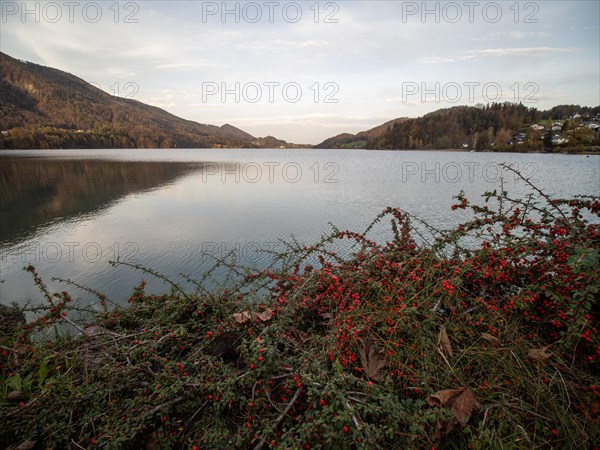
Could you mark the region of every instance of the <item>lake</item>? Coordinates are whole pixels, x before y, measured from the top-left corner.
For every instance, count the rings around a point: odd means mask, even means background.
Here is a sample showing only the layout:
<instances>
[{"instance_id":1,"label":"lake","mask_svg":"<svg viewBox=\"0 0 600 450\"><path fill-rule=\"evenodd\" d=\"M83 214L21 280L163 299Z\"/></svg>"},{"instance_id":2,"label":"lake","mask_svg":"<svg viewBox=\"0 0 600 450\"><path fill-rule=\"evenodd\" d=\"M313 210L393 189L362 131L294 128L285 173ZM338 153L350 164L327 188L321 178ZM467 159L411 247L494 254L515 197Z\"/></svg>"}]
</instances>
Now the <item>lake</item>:
<instances>
[{"instance_id":1,"label":"lake","mask_svg":"<svg viewBox=\"0 0 600 450\"><path fill-rule=\"evenodd\" d=\"M448 228L466 217L464 211L452 212L453 196L463 189L471 200L500 187L501 163L511 164L551 196L600 195L600 157L582 155L399 151L254 149L224 150L200 149L128 150L0 151L1 179L0 219L0 303L40 302L42 297L23 267L32 263L53 290L66 290L87 302L92 300L88 294L50 279L54 277L66 278L107 295L122 304L141 279L149 282L148 291L167 292L162 282L123 266L114 268L107 261L115 259L144 266L181 281L180 272L197 279L220 258L233 252L240 263L263 267L270 260L265 250L281 251L292 236L300 242L312 243L331 230L330 222L339 228L361 231L387 206L400 207L438 227ZM530 193L530 189L512 174L504 174L504 187L514 198ZM384 240L388 237L387 226L374 231L374 239Z\"/></svg>"}]
</instances>

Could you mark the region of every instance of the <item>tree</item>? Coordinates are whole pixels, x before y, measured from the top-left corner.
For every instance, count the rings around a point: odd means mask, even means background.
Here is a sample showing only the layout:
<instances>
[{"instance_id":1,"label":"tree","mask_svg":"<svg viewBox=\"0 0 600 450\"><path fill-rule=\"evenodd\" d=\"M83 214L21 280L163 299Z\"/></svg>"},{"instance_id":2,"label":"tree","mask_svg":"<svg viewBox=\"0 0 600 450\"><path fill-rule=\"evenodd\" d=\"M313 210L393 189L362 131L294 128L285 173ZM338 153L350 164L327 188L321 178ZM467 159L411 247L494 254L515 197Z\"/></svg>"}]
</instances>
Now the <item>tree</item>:
<instances>
[{"instance_id":1,"label":"tree","mask_svg":"<svg viewBox=\"0 0 600 450\"><path fill-rule=\"evenodd\" d=\"M550 129L545 135L543 140L544 148L547 149L552 149L553 145L552 138L552 133Z\"/></svg>"}]
</instances>

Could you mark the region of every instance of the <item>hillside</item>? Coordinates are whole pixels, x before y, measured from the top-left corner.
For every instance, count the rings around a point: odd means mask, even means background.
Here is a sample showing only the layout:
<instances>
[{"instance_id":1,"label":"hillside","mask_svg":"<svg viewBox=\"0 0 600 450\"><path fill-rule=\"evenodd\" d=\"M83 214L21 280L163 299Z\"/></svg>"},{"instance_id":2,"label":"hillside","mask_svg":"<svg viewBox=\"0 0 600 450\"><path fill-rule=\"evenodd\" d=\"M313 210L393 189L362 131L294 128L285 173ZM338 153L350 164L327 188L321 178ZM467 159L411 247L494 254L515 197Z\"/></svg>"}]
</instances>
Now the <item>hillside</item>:
<instances>
[{"instance_id":1,"label":"hillside","mask_svg":"<svg viewBox=\"0 0 600 450\"><path fill-rule=\"evenodd\" d=\"M338 135L327 139L313 148L364 148L368 141L374 140L379 138L387 132L388 128L392 126L396 123L401 123L410 119L404 118L397 118L368 130L360 132L356 134L344 133Z\"/></svg>"},{"instance_id":2,"label":"hillside","mask_svg":"<svg viewBox=\"0 0 600 450\"><path fill-rule=\"evenodd\" d=\"M55 69L15 59L0 52L0 121L2 125L2 134L0 138L0 148L159 148L182 147L194 148L227 147L258 147L255 137L229 124L219 127L182 119L162 109L130 99L115 97L71 74Z\"/></svg>"},{"instance_id":3,"label":"hillside","mask_svg":"<svg viewBox=\"0 0 600 450\"><path fill-rule=\"evenodd\" d=\"M510 151L584 151L596 150L600 144L600 107L591 108L574 105L560 105L546 111L541 111L518 104L505 103L482 106L458 106L451 108L438 110L418 118L398 119L383 124L370 130L356 134L341 134L326 140L315 148L351 148L424 150L433 149L460 149Z\"/></svg>"}]
</instances>

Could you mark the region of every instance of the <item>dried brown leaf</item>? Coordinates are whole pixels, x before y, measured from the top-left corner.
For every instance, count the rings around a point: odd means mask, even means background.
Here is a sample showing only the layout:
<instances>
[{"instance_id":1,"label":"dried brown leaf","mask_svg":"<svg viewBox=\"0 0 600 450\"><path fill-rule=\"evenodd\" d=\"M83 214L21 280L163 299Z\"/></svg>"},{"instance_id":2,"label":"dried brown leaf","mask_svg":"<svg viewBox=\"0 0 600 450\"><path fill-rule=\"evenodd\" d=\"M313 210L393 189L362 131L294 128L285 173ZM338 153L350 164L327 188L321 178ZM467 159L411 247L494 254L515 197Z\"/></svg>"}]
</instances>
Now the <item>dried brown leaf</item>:
<instances>
[{"instance_id":1,"label":"dried brown leaf","mask_svg":"<svg viewBox=\"0 0 600 450\"><path fill-rule=\"evenodd\" d=\"M290 333L290 336L298 343L302 345L309 341L310 337L311 336L307 333L297 329L293 329Z\"/></svg>"},{"instance_id":2,"label":"dried brown leaf","mask_svg":"<svg viewBox=\"0 0 600 450\"><path fill-rule=\"evenodd\" d=\"M17 343L14 347L14 351L18 354L23 355L27 354L30 350L29 346L25 344L21 343Z\"/></svg>"},{"instance_id":3,"label":"dried brown leaf","mask_svg":"<svg viewBox=\"0 0 600 450\"><path fill-rule=\"evenodd\" d=\"M553 355L551 353L547 351L548 347L544 346L545 347L537 348L533 348L529 350L528 354L530 358L534 360L539 362L543 362Z\"/></svg>"},{"instance_id":4,"label":"dried brown leaf","mask_svg":"<svg viewBox=\"0 0 600 450\"><path fill-rule=\"evenodd\" d=\"M270 320L273 316L275 312L271 309L266 309L259 313L256 312L244 311L240 313L234 313L233 316L234 320L239 324L244 324L250 321L260 320L264 322Z\"/></svg>"},{"instance_id":5,"label":"dried brown leaf","mask_svg":"<svg viewBox=\"0 0 600 450\"><path fill-rule=\"evenodd\" d=\"M243 324L251 320L251 316L250 312L246 311L245 311L241 313L234 313L233 316L235 321L239 324Z\"/></svg>"},{"instance_id":6,"label":"dried brown leaf","mask_svg":"<svg viewBox=\"0 0 600 450\"><path fill-rule=\"evenodd\" d=\"M463 391L464 387L459 389L450 389L439 391L435 394L430 395L427 399L428 405L433 406L444 407L452 401L452 399L459 395Z\"/></svg>"},{"instance_id":7,"label":"dried brown leaf","mask_svg":"<svg viewBox=\"0 0 600 450\"><path fill-rule=\"evenodd\" d=\"M474 411L479 410L481 406L472 391L467 386L463 391L456 399L453 403L451 408L454 415L460 424L464 426L469 419L472 415Z\"/></svg>"},{"instance_id":8,"label":"dried brown leaf","mask_svg":"<svg viewBox=\"0 0 600 450\"><path fill-rule=\"evenodd\" d=\"M37 441L27 440L14 447L9 447L15 450L31 450L35 448Z\"/></svg>"},{"instance_id":9,"label":"dried brown leaf","mask_svg":"<svg viewBox=\"0 0 600 450\"><path fill-rule=\"evenodd\" d=\"M259 313L255 313L256 316L259 320L264 322L269 320L273 317L274 313L275 312L271 309L265 309L265 310Z\"/></svg>"},{"instance_id":10,"label":"dried brown leaf","mask_svg":"<svg viewBox=\"0 0 600 450\"><path fill-rule=\"evenodd\" d=\"M453 357L453 353L451 343L444 325L440 325L440 330L439 334L438 341L442 350L445 355L451 358Z\"/></svg>"},{"instance_id":11,"label":"dried brown leaf","mask_svg":"<svg viewBox=\"0 0 600 450\"><path fill-rule=\"evenodd\" d=\"M441 439L450 434L454 430L456 423L455 421L451 420L442 421L438 419L435 424L434 438Z\"/></svg>"},{"instance_id":12,"label":"dried brown leaf","mask_svg":"<svg viewBox=\"0 0 600 450\"><path fill-rule=\"evenodd\" d=\"M368 378L378 381L383 380L385 375L385 368L387 365L385 358L377 349L375 345L371 339L367 339L363 344L363 347L359 348L359 354L362 365Z\"/></svg>"},{"instance_id":13,"label":"dried brown leaf","mask_svg":"<svg viewBox=\"0 0 600 450\"><path fill-rule=\"evenodd\" d=\"M7 402L17 403L22 402L27 399L24 393L20 391L12 391L7 394L6 399Z\"/></svg>"},{"instance_id":14,"label":"dried brown leaf","mask_svg":"<svg viewBox=\"0 0 600 450\"><path fill-rule=\"evenodd\" d=\"M469 387L462 387L464 388L443 390L431 395L427 399L428 405L450 408L454 416L459 423L464 426L475 410L479 410L481 406L472 392Z\"/></svg>"},{"instance_id":15,"label":"dried brown leaf","mask_svg":"<svg viewBox=\"0 0 600 450\"><path fill-rule=\"evenodd\" d=\"M500 347L501 343L501 341L496 337L490 334L486 333L482 333L481 337L489 344L493 347L498 348L496 347Z\"/></svg>"}]
</instances>

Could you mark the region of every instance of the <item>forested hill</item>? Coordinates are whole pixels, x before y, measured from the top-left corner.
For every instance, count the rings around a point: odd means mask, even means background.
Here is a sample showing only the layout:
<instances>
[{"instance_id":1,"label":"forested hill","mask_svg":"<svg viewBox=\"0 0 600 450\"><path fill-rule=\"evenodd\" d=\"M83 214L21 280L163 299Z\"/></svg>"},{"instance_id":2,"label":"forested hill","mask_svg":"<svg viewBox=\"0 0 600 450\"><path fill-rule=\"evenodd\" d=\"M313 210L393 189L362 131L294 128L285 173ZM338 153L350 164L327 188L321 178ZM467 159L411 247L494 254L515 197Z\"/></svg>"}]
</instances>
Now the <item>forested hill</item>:
<instances>
[{"instance_id":1,"label":"forested hill","mask_svg":"<svg viewBox=\"0 0 600 450\"><path fill-rule=\"evenodd\" d=\"M465 148L479 150L491 149L502 150L530 150L535 151L563 146L569 148L588 147L600 144L600 135L598 131L600 119L600 107L591 108L569 105L557 106L548 111L541 111L518 104L504 103L506 104L491 104L480 107L459 106L436 111L419 118L394 123L381 137L369 141L366 147L381 149L450 149Z\"/></svg>"},{"instance_id":2,"label":"forested hill","mask_svg":"<svg viewBox=\"0 0 600 450\"><path fill-rule=\"evenodd\" d=\"M328 139L315 147L319 148L415 149L463 149L509 151L531 151L592 150L600 148L600 107L591 108L574 105L560 105L546 111L542 111L519 104L504 103L475 106L458 106L446 109L441 109L418 118L397 119L375 128L376 132L362 132L355 135L346 133Z\"/></svg>"},{"instance_id":3,"label":"forested hill","mask_svg":"<svg viewBox=\"0 0 600 450\"><path fill-rule=\"evenodd\" d=\"M218 147L260 147L261 142L246 132L228 124L221 126L208 125L182 119L159 108L131 99L115 97L73 75L56 69L18 60L0 52L0 148L148 148L181 147L195 148Z\"/></svg>"}]
</instances>

